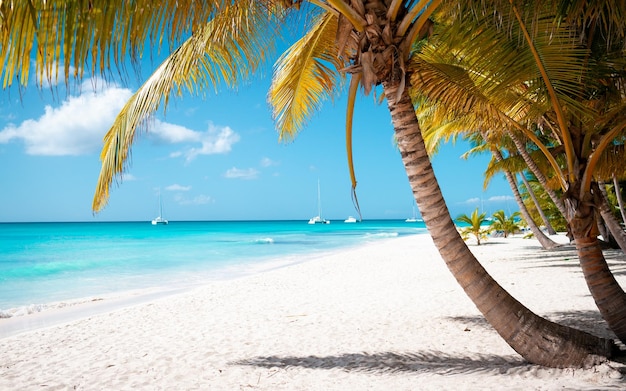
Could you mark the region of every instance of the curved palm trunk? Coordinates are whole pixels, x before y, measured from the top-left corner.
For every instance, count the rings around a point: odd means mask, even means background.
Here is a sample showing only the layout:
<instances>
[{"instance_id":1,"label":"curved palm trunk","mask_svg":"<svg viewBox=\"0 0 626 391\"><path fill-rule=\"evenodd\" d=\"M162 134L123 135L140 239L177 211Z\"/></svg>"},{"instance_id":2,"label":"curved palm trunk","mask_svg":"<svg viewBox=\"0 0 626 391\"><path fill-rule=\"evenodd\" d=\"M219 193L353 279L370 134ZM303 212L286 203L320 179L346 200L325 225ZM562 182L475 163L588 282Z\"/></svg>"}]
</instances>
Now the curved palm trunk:
<instances>
[{"instance_id":1,"label":"curved palm trunk","mask_svg":"<svg viewBox=\"0 0 626 391\"><path fill-rule=\"evenodd\" d=\"M505 174L520 209L520 212L528 224L536 239L537 239L544 249L549 250L553 249L560 246L560 244L556 243L545 234L536 224L532 218L525 205L518 190L514 176L511 172L505 170Z\"/></svg>"},{"instance_id":2,"label":"curved palm trunk","mask_svg":"<svg viewBox=\"0 0 626 391\"><path fill-rule=\"evenodd\" d=\"M507 170L504 170L505 175L513 193L522 215L535 237L537 239L544 249L548 250L553 249L559 246L559 244L555 242L547 236L544 233L535 223L527 209L523 201L518 189L514 174ZM501 152L496 149L492 149L492 153L497 161L503 160Z\"/></svg>"},{"instance_id":3,"label":"curved palm trunk","mask_svg":"<svg viewBox=\"0 0 626 391\"><path fill-rule=\"evenodd\" d=\"M593 194L587 193L584 200L578 200L576 196L581 183L574 182L566 195L566 201L572 217L568 219L575 242L580 264L588 287L600 312L610 328L622 342L626 341L626 294L614 277L603 255L598 236L594 201Z\"/></svg>"},{"instance_id":4,"label":"curved palm trunk","mask_svg":"<svg viewBox=\"0 0 626 391\"><path fill-rule=\"evenodd\" d=\"M551 322L533 313L510 295L493 279L476 259L460 236L451 218L432 168L423 140L411 101L405 90L398 96L398 85L386 82L383 86L403 162L420 211L433 240L447 266L469 297L489 322L511 347L527 360L533 363L553 367L578 367L597 363L612 355L614 346L611 341L574 329Z\"/></svg>"},{"instance_id":5,"label":"curved palm trunk","mask_svg":"<svg viewBox=\"0 0 626 391\"><path fill-rule=\"evenodd\" d=\"M548 186L546 177L528 153L524 144L514 132L510 132L509 135L514 143L521 157L522 157L528 168L535 176L562 215L563 217L567 216L567 210L564 203L554 191Z\"/></svg>"},{"instance_id":6,"label":"curved palm trunk","mask_svg":"<svg viewBox=\"0 0 626 391\"><path fill-rule=\"evenodd\" d=\"M617 177L614 172L612 177L613 179L614 189L621 215L623 224L624 223L626 223L626 212L624 208L624 204L621 192L621 188Z\"/></svg>"},{"instance_id":7,"label":"curved palm trunk","mask_svg":"<svg viewBox=\"0 0 626 391\"><path fill-rule=\"evenodd\" d=\"M520 175L529 195L531 198L547 230L550 235L555 235L556 233L545 213L542 208L536 196L526 177L523 172Z\"/></svg>"},{"instance_id":8,"label":"curved palm trunk","mask_svg":"<svg viewBox=\"0 0 626 391\"><path fill-rule=\"evenodd\" d=\"M623 252L626 254L626 234L613 214L605 191L602 191L604 186L603 184L598 183L594 185L594 190L597 190L598 197L596 197L596 205L605 224L613 238Z\"/></svg>"}]
</instances>

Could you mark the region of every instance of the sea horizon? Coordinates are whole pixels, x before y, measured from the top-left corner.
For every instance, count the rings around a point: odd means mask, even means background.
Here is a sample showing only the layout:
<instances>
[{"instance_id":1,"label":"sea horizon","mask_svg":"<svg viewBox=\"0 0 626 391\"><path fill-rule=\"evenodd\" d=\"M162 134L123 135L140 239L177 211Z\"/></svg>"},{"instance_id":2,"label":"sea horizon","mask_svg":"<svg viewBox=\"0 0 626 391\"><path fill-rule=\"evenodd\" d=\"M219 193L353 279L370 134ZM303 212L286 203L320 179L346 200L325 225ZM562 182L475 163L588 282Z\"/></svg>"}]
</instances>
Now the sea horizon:
<instances>
[{"instance_id":1,"label":"sea horizon","mask_svg":"<svg viewBox=\"0 0 626 391\"><path fill-rule=\"evenodd\" d=\"M106 297L127 295L131 292L142 294L187 289L212 281L236 278L316 258L337 250L373 241L401 236L428 233L422 221L408 223L403 220L373 219L355 223L345 223L341 220L331 220L330 224L307 224L307 220L226 220L204 221L171 221L166 225L153 225L148 221L0 222L0 318L20 316Z\"/></svg>"},{"instance_id":2,"label":"sea horizon","mask_svg":"<svg viewBox=\"0 0 626 391\"><path fill-rule=\"evenodd\" d=\"M44 220L40 221L0 221L0 224L28 224L32 223L36 224L51 223L150 223L151 220L64 220ZM168 218L168 223L189 223L232 222L303 222L306 224L309 219L302 218L298 219L227 219L205 220L172 220ZM400 222L405 222L405 220L400 218L374 218L370 219L364 219L356 223L390 221ZM327 220L331 222L344 224L345 218L328 218ZM423 223L422 218L417 218L417 223Z\"/></svg>"}]
</instances>

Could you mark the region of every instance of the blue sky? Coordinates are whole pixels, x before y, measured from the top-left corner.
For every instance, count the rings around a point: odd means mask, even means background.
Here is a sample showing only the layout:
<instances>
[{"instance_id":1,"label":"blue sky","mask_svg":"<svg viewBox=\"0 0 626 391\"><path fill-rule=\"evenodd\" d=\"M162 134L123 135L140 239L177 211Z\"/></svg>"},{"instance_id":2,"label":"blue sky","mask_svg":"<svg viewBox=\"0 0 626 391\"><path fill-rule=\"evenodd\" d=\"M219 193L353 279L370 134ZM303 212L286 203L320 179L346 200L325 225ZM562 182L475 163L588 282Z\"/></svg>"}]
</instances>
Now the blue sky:
<instances>
[{"instance_id":1,"label":"blue sky","mask_svg":"<svg viewBox=\"0 0 626 391\"><path fill-rule=\"evenodd\" d=\"M130 168L119 185L113 185L109 205L96 216L91 212L91 203L100 168L99 156L103 137L117 113L139 82L133 75L126 84L87 78L81 88L67 94L63 84L50 88L37 89L34 83L22 91L15 88L3 91L0 100L0 157L3 163L0 173L0 222L47 221L148 221L158 214L158 191L162 194L164 216L170 220L259 220L286 219L307 220L317 213L317 181L320 180L323 216L328 219L342 220L355 213L351 200L344 134L345 100L328 101L293 142L279 143L266 99L269 82L269 71L234 92L222 88L216 95L211 90L204 99L187 95L172 100L164 116L161 111L149 132L139 135L134 144ZM404 219L412 215L412 195L400 157L392 142L393 131L386 105L376 103L373 96L361 96L357 104L354 127L354 160L358 183L357 192L364 219ZM459 157L469 148L463 143L444 146L432 163L453 218L481 206L489 214L502 208L508 214L518 209L503 175L498 175L483 192L483 175L489 156L463 160ZM142 74L147 76L155 66L143 65Z\"/></svg>"}]
</instances>

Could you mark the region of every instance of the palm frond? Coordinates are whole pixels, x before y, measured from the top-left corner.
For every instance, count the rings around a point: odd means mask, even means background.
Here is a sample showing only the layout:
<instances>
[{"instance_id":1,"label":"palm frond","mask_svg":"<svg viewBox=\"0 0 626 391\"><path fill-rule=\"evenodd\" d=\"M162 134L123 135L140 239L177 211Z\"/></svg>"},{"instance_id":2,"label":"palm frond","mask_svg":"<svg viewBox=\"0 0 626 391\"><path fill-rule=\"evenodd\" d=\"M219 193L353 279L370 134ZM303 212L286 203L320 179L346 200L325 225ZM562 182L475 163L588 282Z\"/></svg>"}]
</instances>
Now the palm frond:
<instances>
[{"instance_id":1,"label":"palm frond","mask_svg":"<svg viewBox=\"0 0 626 391\"><path fill-rule=\"evenodd\" d=\"M252 0L234 2L216 13L212 20L201 27L163 62L151 76L133 95L125 105L112 126L105 136L101 156L102 166L92 205L94 211L100 211L105 205L108 199L110 186L115 176L123 173L128 164L129 153L137 131L147 130L153 115L162 105L166 107L172 93L179 95L185 90L195 94L220 84L235 85L257 68L272 48L270 37L266 30L272 28L271 21L264 8L255 6L256 2Z\"/></svg>"},{"instance_id":2,"label":"palm frond","mask_svg":"<svg viewBox=\"0 0 626 391\"><path fill-rule=\"evenodd\" d=\"M280 140L291 140L303 127L310 116L319 109L324 100L336 93L336 83L341 76L338 71L342 67L341 60L336 56L337 48L335 42L337 27L337 17L329 12L322 12L305 35L293 45L280 57L275 65L273 79L268 96L268 100L272 108Z\"/></svg>"},{"instance_id":3,"label":"palm frond","mask_svg":"<svg viewBox=\"0 0 626 391\"><path fill-rule=\"evenodd\" d=\"M174 46L208 20L218 11L231 2L224 0L201 2L190 0L140 0L117 2L106 0L74 1L57 0L30 0L26 1L0 1L0 56L1 72L4 88L11 86L17 74L21 85L28 84L30 65L34 57L38 81L59 77L59 69L63 64L65 82L72 76L81 79L87 66L93 75L98 71L103 75L107 74L113 64L122 70L128 54L137 62L146 43L160 47L163 42L168 41Z\"/></svg>"}]
</instances>

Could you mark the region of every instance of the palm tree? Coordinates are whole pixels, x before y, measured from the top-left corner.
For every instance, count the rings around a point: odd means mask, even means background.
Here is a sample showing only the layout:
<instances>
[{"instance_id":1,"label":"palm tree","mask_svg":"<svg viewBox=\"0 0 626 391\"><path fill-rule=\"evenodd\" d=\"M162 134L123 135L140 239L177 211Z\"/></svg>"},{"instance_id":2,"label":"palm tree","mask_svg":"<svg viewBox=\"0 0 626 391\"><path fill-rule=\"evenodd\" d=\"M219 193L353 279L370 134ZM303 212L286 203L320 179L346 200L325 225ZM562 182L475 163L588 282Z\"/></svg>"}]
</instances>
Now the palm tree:
<instances>
[{"instance_id":1,"label":"palm tree","mask_svg":"<svg viewBox=\"0 0 626 391\"><path fill-rule=\"evenodd\" d=\"M347 45L357 50L349 56L352 64L345 69L352 74L349 100L352 104L359 82L364 83L364 92L370 91L374 85L380 84L390 112L399 149L421 214L442 257L467 294L494 327L514 349L534 363L540 361L550 365L560 365L572 359L553 356L555 346L552 342L558 340L569 344L579 337L563 339L564 335L573 332L586 340L590 335L584 336L538 317L526 309L493 280L475 258L457 232L444 201L429 160L412 103L406 87L410 87L410 79L404 64L411 60L413 41L426 22L423 18L430 15L412 4L406 8L403 2L393 1L388 8L383 2L371 1L356 9L358 15L352 15L347 33L339 35L339 42L349 41ZM273 91L280 91L292 99L276 93L281 103L294 101L293 85L281 81L291 80L290 71L296 68L288 65L293 58L288 55L277 66L278 74ZM411 30L415 30L414 35L408 33L404 20L413 21L414 16L420 15ZM531 340L544 346L547 351L541 352L528 347ZM291 108L289 104L279 105L278 115L282 117ZM519 318L522 311L533 319L530 323ZM588 353L583 353L576 344L569 346L589 359ZM551 334L549 346L544 345L547 340L541 341L546 334ZM410 15L409 19L405 16L396 21L396 16ZM336 53L336 48L333 44L331 53ZM353 11L346 11L345 16L350 15ZM528 333L521 332L523 327ZM343 31L341 24L338 31Z\"/></svg>"},{"instance_id":2,"label":"palm tree","mask_svg":"<svg viewBox=\"0 0 626 391\"><path fill-rule=\"evenodd\" d=\"M514 233L520 230L520 227L517 221L520 215L520 212L515 212L507 217L505 214L504 210L500 210L493 213L493 222L491 226L492 230L502 231L505 238L510 234Z\"/></svg>"},{"instance_id":3,"label":"palm tree","mask_svg":"<svg viewBox=\"0 0 626 391\"><path fill-rule=\"evenodd\" d=\"M486 239L491 231L491 227L484 228L483 224L488 221L484 212L479 215L478 212L478 208L476 208L469 217L465 214L459 215L456 219L457 222L466 224L468 225L460 228L461 234L464 239L472 235L474 236L477 242L477 246L481 244L481 239Z\"/></svg>"},{"instance_id":4,"label":"palm tree","mask_svg":"<svg viewBox=\"0 0 626 391\"><path fill-rule=\"evenodd\" d=\"M511 171L514 163L519 160L510 158L505 159L501 151L505 149L503 145L484 141L490 135L486 132L477 131L468 136L476 146L464 154L464 158L487 149L491 151L493 158L485 173L485 187L496 172L503 171L516 200L520 210L534 235L544 249L552 249L561 246L551 239L536 225L524 203L520 194L514 175ZM422 128L427 148L430 153L436 153L440 144L445 140L453 139L461 133L466 132L471 125L462 120L466 117L448 119L449 109L428 100L423 100L418 96L414 96L413 99L419 101L416 112Z\"/></svg>"},{"instance_id":5,"label":"palm tree","mask_svg":"<svg viewBox=\"0 0 626 391\"><path fill-rule=\"evenodd\" d=\"M540 204L538 199L526 177L525 173L521 174L522 181L527 191L528 195L532 201L543 222L546 229L550 235L555 235L556 232L552 225L550 221L545 214Z\"/></svg>"},{"instance_id":6,"label":"palm tree","mask_svg":"<svg viewBox=\"0 0 626 391\"><path fill-rule=\"evenodd\" d=\"M561 215L552 201L543 188L533 176L527 176L526 179L527 184L525 183L522 189L521 189L526 203L528 203L532 216L539 215L539 211L536 209L541 209L556 231L567 231L565 216ZM538 205L533 200L529 193L529 188L535 195Z\"/></svg>"},{"instance_id":7,"label":"palm tree","mask_svg":"<svg viewBox=\"0 0 626 391\"><path fill-rule=\"evenodd\" d=\"M558 2L518 3L514 1L495 1L481 9L477 6L485 2L470 0L450 7L447 16L449 23L433 45L425 46L422 52L429 57L429 61L416 60L413 64L413 86L420 85L422 95L445 102L479 121L478 126L494 132L511 132L511 127L530 140L550 165L551 173L558 182L566 202L566 218L577 247L580 263L588 286L600 311L610 327L622 341L626 340L626 294L614 278L602 253L597 231L596 212L602 200L594 185L594 177L601 174L603 158L612 154L614 142L620 139L626 129L625 69L622 64L625 52L622 8L613 2ZM445 87L431 81L443 79L446 74L450 81Z\"/></svg>"},{"instance_id":8,"label":"palm tree","mask_svg":"<svg viewBox=\"0 0 626 391\"><path fill-rule=\"evenodd\" d=\"M519 206L519 212L535 237L545 250L553 249L560 246L560 245L551 239L537 226L523 200L516 182L515 174L505 170L505 175L514 195L514 197ZM494 157L501 160L503 157L494 151ZM551 228L549 221L542 212L541 215ZM541 209L537 202L537 209Z\"/></svg>"},{"instance_id":9,"label":"palm tree","mask_svg":"<svg viewBox=\"0 0 626 391\"><path fill-rule=\"evenodd\" d=\"M614 172L612 175L614 193L615 193L616 200L622 221L623 224L626 224L626 211L624 207L624 203L621 191L621 188L619 180L616 174Z\"/></svg>"},{"instance_id":10,"label":"palm tree","mask_svg":"<svg viewBox=\"0 0 626 391\"><path fill-rule=\"evenodd\" d=\"M270 23L283 24L284 11L305 11L312 20L305 34L277 62L269 98L281 138L293 137L322 99L332 95L343 73L350 75L349 114L360 86L366 94L380 86L387 103L404 165L422 216L443 259L454 276L488 321L513 348L530 362L557 367L590 365L612 355L614 347L611 341L551 322L532 313L497 284L475 258L458 233L444 201L428 157L408 89L412 86L409 67L416 44L427 35L433 23L429 18L442 1L419 2L355 0L348 3L342 0L312 0L309 7L299 1L228 1L198 2L169 0L156 3L139 0L117 7L104 0L77 3L49 0L24 5L14 2L1 4L3 41L0 45L0 59L23 57L18 63L7 61L3 73L8 84L17 70L28 68L32 43L38 43L36 63L43 76L54 75L54 65L63 60L82 72L87 56L94 55L93 67L108 68L111 52L116 60L130 48L133 55L142 44L126 42L164 36L165 28L171 33L165 37L174 42L186 33L191 33L134 95L121 112L106 137L102 155L102 168L94 198L93 211L99 211L106 203L112 181L124 172L136 131L149 126L149 118L172 93L214 86L216 81L236 83L257 66L281 32ZM352 121L348 114L346 130L349 141ZM48 33L65 30L66 35Z\"/></svg>"}]
</instances>

